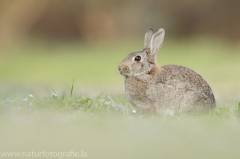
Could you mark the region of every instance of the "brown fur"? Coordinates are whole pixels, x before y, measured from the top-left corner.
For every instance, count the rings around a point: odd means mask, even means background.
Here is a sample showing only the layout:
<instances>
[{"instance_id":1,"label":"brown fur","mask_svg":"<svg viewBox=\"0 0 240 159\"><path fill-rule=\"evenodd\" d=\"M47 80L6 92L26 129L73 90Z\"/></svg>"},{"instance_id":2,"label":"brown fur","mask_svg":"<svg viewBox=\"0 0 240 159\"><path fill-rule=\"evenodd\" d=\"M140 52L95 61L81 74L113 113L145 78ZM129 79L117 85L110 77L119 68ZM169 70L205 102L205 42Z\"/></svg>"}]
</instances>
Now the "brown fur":
<instances>
[{"instance_id":1,"label":"brown fur","mask_svg":"<svg viewBox=\"0 0 240 159\"><path fill-rule=\"evenodd\" d=\"M139 52L135 52L128 55L122 62L119 66L119 72L125 76L125 88L126 96L132 105L144 111L154 113L168 111L172 111L176 113L198 113L203 111L207 111L215 107L215 99L212 91L210 87L206 81L198 74L192 70L184 66L172 65L159 66L156 62L156 53L159 48L162 44L165 33L163 29L159 29L154 35L152 32L152 28L146 32L144 46L148 46L143 51ZM141 60L137 61L133 60L137 56L141 56ZM152 38L148 37L152 36Z\"/></svg>"},{"instance_id":2,"label":"brown fur","mask_svg":"<svg viewBox=\"0 0 240 159\"><path fill-rule=\"evenodd\" d=\"M156 74L159 70L159 66L155 63L154 62L154 67L148 74L152 76Z\"/></svg>"}]
</instances>

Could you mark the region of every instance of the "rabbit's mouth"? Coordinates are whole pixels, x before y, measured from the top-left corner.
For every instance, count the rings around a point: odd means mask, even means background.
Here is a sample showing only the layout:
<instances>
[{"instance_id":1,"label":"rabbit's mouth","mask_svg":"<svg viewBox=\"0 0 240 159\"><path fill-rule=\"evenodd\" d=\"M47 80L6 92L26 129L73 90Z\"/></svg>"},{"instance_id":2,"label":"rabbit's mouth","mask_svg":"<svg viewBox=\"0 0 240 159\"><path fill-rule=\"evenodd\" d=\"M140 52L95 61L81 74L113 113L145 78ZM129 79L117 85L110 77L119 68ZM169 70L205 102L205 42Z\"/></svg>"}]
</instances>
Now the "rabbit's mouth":
<instances>
[{"instance_id":1,"label":"rabbit's mouth","mask_svg":"<svg viewBox=\"0 0 240 159\"><path fill-rule=\"evenodd\" d=\"M119 74L125 76L125 77L129 77L129 75L125 74L120 71L119 70Z\"/></svg>"}]
</instances>

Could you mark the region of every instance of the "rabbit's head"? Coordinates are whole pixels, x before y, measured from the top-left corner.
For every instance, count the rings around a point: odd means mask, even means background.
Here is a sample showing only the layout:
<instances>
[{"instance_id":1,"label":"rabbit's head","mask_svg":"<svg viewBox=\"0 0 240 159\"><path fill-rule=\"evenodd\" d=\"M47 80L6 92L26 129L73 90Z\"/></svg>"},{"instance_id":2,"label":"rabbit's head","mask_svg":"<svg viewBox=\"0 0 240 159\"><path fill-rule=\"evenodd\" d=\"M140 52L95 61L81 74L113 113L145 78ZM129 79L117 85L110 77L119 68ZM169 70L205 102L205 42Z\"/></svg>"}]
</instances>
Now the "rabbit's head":
<instances>
[{"instance_id":1,"label":"rabbit's head","mask_svg":"<svg viewBox=\"0 0 240 159\"><path fill-rule=\"evenodd\" d=\"M144 44L144 48L142 51L130 53L121 63L118 68L120 73L121 74L127 77L134 76L138 76L144 74L148 74L158 66L156 62L156 54L163 42L165 33L164 29L160 29L155 33L154 33L152 28L151 28L146 32L145 37Z\"/></svg>"}]
</instances>

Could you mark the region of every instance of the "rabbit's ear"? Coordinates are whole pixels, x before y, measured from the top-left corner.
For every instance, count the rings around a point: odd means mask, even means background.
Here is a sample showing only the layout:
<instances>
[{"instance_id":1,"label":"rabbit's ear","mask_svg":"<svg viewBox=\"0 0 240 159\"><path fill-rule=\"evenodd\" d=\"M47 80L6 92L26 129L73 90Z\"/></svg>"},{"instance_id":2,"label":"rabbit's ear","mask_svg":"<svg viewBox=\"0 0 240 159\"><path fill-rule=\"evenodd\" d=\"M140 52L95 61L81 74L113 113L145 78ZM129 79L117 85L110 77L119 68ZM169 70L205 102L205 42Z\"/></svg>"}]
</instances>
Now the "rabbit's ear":
<instances>
[{"instance_id":1,"label":"rabbit's ear","mask_svg":"<svg viewBox=\"0 0 240 159\"><path fill-rule=\"evenodd\" d=\"M156 55L157 52L163 43L165 34L164 28L163 30L162 28L158 30L152 37L150 43L150 55Z\"/></svg>"},{"instance_id":2,"label":"rabbit's ear","mask_svg":"<svg viewBox=\"0 0 240 159\"><path fill-rule=\"evenodd\" d=\"M153 35L153 30L154 29L150 28L149 29L145 34L144 45L144 49L149 48L149 46L151 39Z\"/></svg>"}]
</instances>

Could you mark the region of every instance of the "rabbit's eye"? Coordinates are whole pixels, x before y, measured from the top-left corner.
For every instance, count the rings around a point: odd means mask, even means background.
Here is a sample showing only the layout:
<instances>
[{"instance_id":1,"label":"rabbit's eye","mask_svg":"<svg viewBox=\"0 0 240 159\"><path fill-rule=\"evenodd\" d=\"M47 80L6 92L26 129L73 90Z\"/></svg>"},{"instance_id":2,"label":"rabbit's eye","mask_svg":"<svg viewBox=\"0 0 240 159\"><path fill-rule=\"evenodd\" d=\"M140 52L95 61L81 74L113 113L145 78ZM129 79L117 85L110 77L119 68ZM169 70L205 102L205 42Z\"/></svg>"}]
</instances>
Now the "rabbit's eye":
<instances>
[{"instance_id":1,"label":"rabbit's eye","mask_svg":"<svg viewBox=\"0 0 240 159\"><path fill-rule=\"evenodd\" d=\"M141 56L136 56L135 59L135 61L140 61L141 60Z\"/></svg>"}]
</instances>

